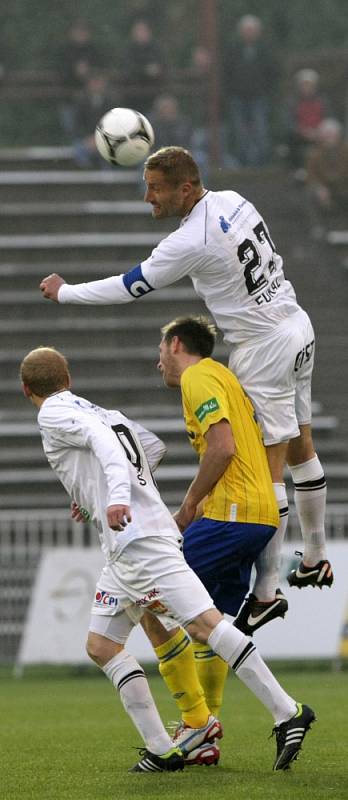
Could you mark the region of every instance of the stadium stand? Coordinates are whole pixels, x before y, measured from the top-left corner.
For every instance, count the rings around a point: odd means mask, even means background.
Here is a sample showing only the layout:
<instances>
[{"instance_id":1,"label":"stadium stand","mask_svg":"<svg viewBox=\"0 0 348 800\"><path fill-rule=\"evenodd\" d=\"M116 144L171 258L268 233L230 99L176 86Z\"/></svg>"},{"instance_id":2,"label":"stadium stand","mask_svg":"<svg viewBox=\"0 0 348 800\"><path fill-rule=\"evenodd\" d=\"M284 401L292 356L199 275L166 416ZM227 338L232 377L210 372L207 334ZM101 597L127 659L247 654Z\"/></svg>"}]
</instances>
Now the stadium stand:
<instances>
[{"instance_id":1,"label":"stadium stand","mask_svg":"<svg viewBox=\"0 0 348 800\"><path fill-rule=\"evenodd\" d=\"M168 455L158 471L158 482L166 503L175 509L195 471L195 456L185 438L178 393L165 389L156 367L160 325L179 314L206 312L187 281L148 295L136 309L134 304L115 307L57 306L41 299L38 287L41 277L56 270L73 282L105 276L134 266L177 223L172 220L154 222L148 209L141 200L138 171L121 170L80 171L73 168L69 148L30 148L22 151L0 150L0 366L2 378L0 389L0 433L2 444L0 455L0 580L3 603L0 623L0 658L11 661L16 651L31 587L42 546L89 544L95 539L89 527L70 523L67 498L43 457L34 411L21 395L18 377L19 362L29 349L45 343L61 349L71 361L75 390L102 405L119 408L157 432L167 444ZM329 536L348 536L348 505L346 501L348 414L345 403L347 364L345 327L347 299L346 275L332 259L333 248L327 243L319 246L307 239L299 191L280 170L274 169L260 173L250 172L212 175L211 188L233 187L253 200L271 225L272 235L284 257L288 277L294 281L300 302L308 309L317 332L318 348L314 390L317 401L313 403L315 440L327 474L329 491L328 524ZM292 508L288 535L295 539L299 533ZM215 355L226 362L227 351L219 338Z\"/></svg>"}]
</instances>

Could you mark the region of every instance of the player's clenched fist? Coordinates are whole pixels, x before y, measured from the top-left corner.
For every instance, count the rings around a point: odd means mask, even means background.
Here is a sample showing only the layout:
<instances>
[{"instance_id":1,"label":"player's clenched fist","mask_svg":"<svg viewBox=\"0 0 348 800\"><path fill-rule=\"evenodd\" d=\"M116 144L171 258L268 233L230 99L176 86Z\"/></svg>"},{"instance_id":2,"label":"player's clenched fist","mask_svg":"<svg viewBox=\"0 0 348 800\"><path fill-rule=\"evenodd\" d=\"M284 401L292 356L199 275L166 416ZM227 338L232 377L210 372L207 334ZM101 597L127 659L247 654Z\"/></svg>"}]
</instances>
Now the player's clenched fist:
<instances>
[{"instance_id":1,"label":"player's clenched fist","mask_svg":"<svg viewBox=\"0 0 348 800\"><path fill-rule=\"evenodd\" d=\"M43 295L46 299L50 299L58 303L58 292L61 285L65 283L65 281L59 274L53 273L43 279L40 284L40 289Z\"/></svg>"},{"instance_id":2,"label":"player's clenched fist","mask_svg":"<svg viewBox=\"0 0 348 800\"><path fill-rule=\"evenodd\" d=\"M112 505L107 508L107 516L108 524L111 529L115 531L121 531L125 528L128 523L132 521L130 509L127 505L120 504L118 505Z\"/></svg>"}]
</instances>

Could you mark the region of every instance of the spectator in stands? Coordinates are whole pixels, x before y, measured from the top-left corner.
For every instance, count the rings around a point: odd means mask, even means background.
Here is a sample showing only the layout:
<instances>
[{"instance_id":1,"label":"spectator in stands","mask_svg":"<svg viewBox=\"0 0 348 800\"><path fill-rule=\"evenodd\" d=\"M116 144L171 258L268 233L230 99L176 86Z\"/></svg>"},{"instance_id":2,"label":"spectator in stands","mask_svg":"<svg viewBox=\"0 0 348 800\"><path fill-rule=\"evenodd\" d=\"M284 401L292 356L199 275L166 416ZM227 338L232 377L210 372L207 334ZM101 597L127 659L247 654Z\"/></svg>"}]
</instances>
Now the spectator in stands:
<instances>
[{"instance_id":1,"label":"spectator in stands","mask_svg":"<svg viewBox=\"0 0 348 800\"><path fill-rule=\"evenodd\" d=\"M310 148L315 144L319 126L328 113L328 103L319 91L319 75L314 69L301 69L294 75L294 86L291 93L286 102L285 111L286 142L288 154L289 167L295 171L295 177L302 179L306 176L303 171Z\"/></svg>"},{"instance_id":2,"label":"spectator in stands","mask_svg":"<svg viewBox=\"0 0 348 800\"><path fill-rule=\"evenodd\" d=\"M327 228L333 225L347 227L348 211L348 143L343 140L343 127L337 119L327 118L321 122L317 132L317 143L309 155L306 163L309 209L312 238L321 238Z\"/></svg>"},{"instance_id":3,"label":"spectator in stands","mask_svg":"<svg viewBox=\"0 0 348 800\"><path fill-rule=\"evenodd\" d=\"M104 60L100 51L93 41L91 31L89 26L84 20L77 20L72 25L68 33L68 38L66 43L61 49L59 53L59 69L61 78L63 85L72 90L78 90L84 87L87 78L92 71L103 66Z\"/></svg>"},{"instance_id":4,"label":"spectator in stands","mask_svg":"<svg viewBox=\"0 0 348 800\"><path fill-rule=\"evenodd\" d=\"M168 142L172 142L176 145L187 147L191 139L192 131L192 127L189 119L181 112L177 98L171 94L164 94L158 96L154 102L152 109L149 115L150 120L155 132L157 147L167 146Z\"/></svg>"},{"instance_id":5,"label":"spectator in stands","mask_svg":"<svg viewBox=\"0 0 348 800\"><path fill-rule=\"evenodd\" d=\"M126 93L128 90L128 98L125 104L147 114L151 108L157 95L164 90L165 62L163 52L154 35L151 27L147 20L139 18L133 22L126 45L123 61L123 71L126 82Z\"/></svg>"},{"instance_id":6,"label":"spectator in stands","mask_svg":"<svg viewBox=\"0 0 348 800\"><path fill-rule=\"evenodd\" d=\"M96 124L105 112L117 104L110 90L108 80L104 73L98 72L90 72L82 90L78 93L73 106L69 129L66 132L70 137L73 146L75 162L82 167L107 167L107 163L100 157L96 147L94 133Z\"/></svg>"},{"instance_id":7,"label":"spectator in stands","mask_svg":"<svg viewBox=\"0 0 348 800\"><path fill-rule=\"evenodd\" d=\"M207 86L209 82L209 76L212 65L212 59L210 50L202 45L195 46L190 54L190 58L185 73L192 86L192 97L194 98L190 109L190 117L195 128L206 128L207 124Z\"/></svg>"},{"instance_id":8,"label":"spectator in stands","mask_svg":"<svg viewBox=\"0 0 348 800\"><path fill-rule=\"evenodd\" d=\"M70 140L75 134L75 104L80 92L85 90L86 84L93 71L103 68L104 60L100 51L93 41L90 28L84 20L77 20L72 25L68 33L67 41L58 52L58 72L62 86L66 93L66 99L58 111L63 129Z\"/></svg>"},{"instance_id":9,"label":"spectator in stands","mask_svg":"<svg viewBox=\"0 0 348 800\"><path fill-rule=\"evenodd\" d=\"M232 150L241 166L261 166L267 162L271 153L271 138L270 113L272 98L278 75L275 59L270 46L264 39L262 22L258 17L248 14L239 19L237 30L237 40L232 48L225 54L223 80L225 97L230 106L226 109L230 118L230 129Z\"/></svg>"}]
</instances>

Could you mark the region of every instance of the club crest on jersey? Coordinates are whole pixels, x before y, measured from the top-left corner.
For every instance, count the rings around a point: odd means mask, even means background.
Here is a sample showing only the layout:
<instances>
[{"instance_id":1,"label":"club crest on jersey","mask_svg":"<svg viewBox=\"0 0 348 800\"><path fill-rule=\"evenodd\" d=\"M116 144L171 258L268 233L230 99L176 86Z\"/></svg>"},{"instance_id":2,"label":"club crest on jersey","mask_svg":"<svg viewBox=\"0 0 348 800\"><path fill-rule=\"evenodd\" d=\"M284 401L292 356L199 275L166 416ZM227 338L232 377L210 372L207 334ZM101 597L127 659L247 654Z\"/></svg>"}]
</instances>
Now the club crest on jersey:
<instances>
[{"instance_id":1,"label":"club crest on jersey","mask_svg":"<svg viewBox=\"0 0 348 800\"><path fill-rule=\"evenodd\" d=\"M195 414L199 422L202 422L207 415L208 414L213 412L220 408L219 404L216 398L214 397L206 401L200 406L196 409Z\"/></svg>"},{"instance_id":2,"label":"club crest on jersey","mask_svg":"<svg viewBox=\"0 0 348 800\"><path fill-rule=\"evenodd\" d=\"M221 229L222 229L223 233L227 233L230 228L231 228L231 224L223 217L225 216L219 216L219 220Z\"/></svg>"}]
</instances>

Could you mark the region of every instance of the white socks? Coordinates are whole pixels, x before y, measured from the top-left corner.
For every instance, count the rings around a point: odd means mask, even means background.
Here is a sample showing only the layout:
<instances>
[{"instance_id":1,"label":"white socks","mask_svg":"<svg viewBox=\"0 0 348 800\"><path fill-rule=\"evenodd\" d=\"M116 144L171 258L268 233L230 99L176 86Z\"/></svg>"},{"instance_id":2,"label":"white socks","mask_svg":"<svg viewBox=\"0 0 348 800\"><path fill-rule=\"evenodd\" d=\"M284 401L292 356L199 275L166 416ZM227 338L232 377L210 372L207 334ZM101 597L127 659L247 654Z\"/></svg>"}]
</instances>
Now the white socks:
<instances>
[{"instance_id":1,"label":"white socks","mask_svg":"<svg viewBox=\"0 0 348 800\"><path fill-rule=\"evenodd\" d=\"M274 535L260 554L255 562L256 572L256 579L252 590L258 600L265 602L274 601L276 590L279 586L279 572L281 560L281 552L288 521L288 502L285 484L281 483L273 483L273 486L279 508L280 520L279 526Z\"/></svg>"},{"instance_id":2,"label":"white socks","mask_svg":"<svg viewBox=\"0 0 348 800\"><path fill-rule=\"evenodd\" d=\"M164 727L156 707L144 672L133 656L123 650L101 668L114 686L119 691L121 701L124 707L144 741L146 748L155 754L162 755L173 747L172 741Z\"/></svg>"},{"instance_id":3,"label":"white socks","mask_svg":"<svg viewBox=\"0 0 348 800\"><path fill-rule=\"evenodd\" d=\"M319 561L326 558L325 535L325 516L327 491L325 477L319 458L316 454L311 460L289 468L294 485L294 499L304 544L303 562L308 566L313 566ZM281 561L281 552L288 521L288 504L285 483L273 483L278 505L280 517L280 524L275 534L256 560L256 579L252 590L259 601L268 602L274 600L276 590L279 585L279 572Z\"/></svg>"},{"instance_id":4,"label":"white socks","mask_svg":"<svg viewBox=\"0 0 348 800\"><path fill-rule=\"evenodd\" d=\"M319 561L326 558L325 537L325 516L327 491L325 477L319 458L316 454L312 459L298 465L289 467L294 485L294 500L304 542L303 562L308 566L313 566Z\"/></svg>"},{"instance_id":5,"label":"white socks","mask_svg":"<svg viewBox=\"0 0 348 800\"><path fill-rule=\"evenodd\" d=\"M268 709L272 715L276 726L296 715L297 707L296 702L284 691L262 659L252 641L236 628L225 620L221 620L208 637L208 643L217 654L229 664L240 679L258 698Z\"/></svg>"}]
</instances>

